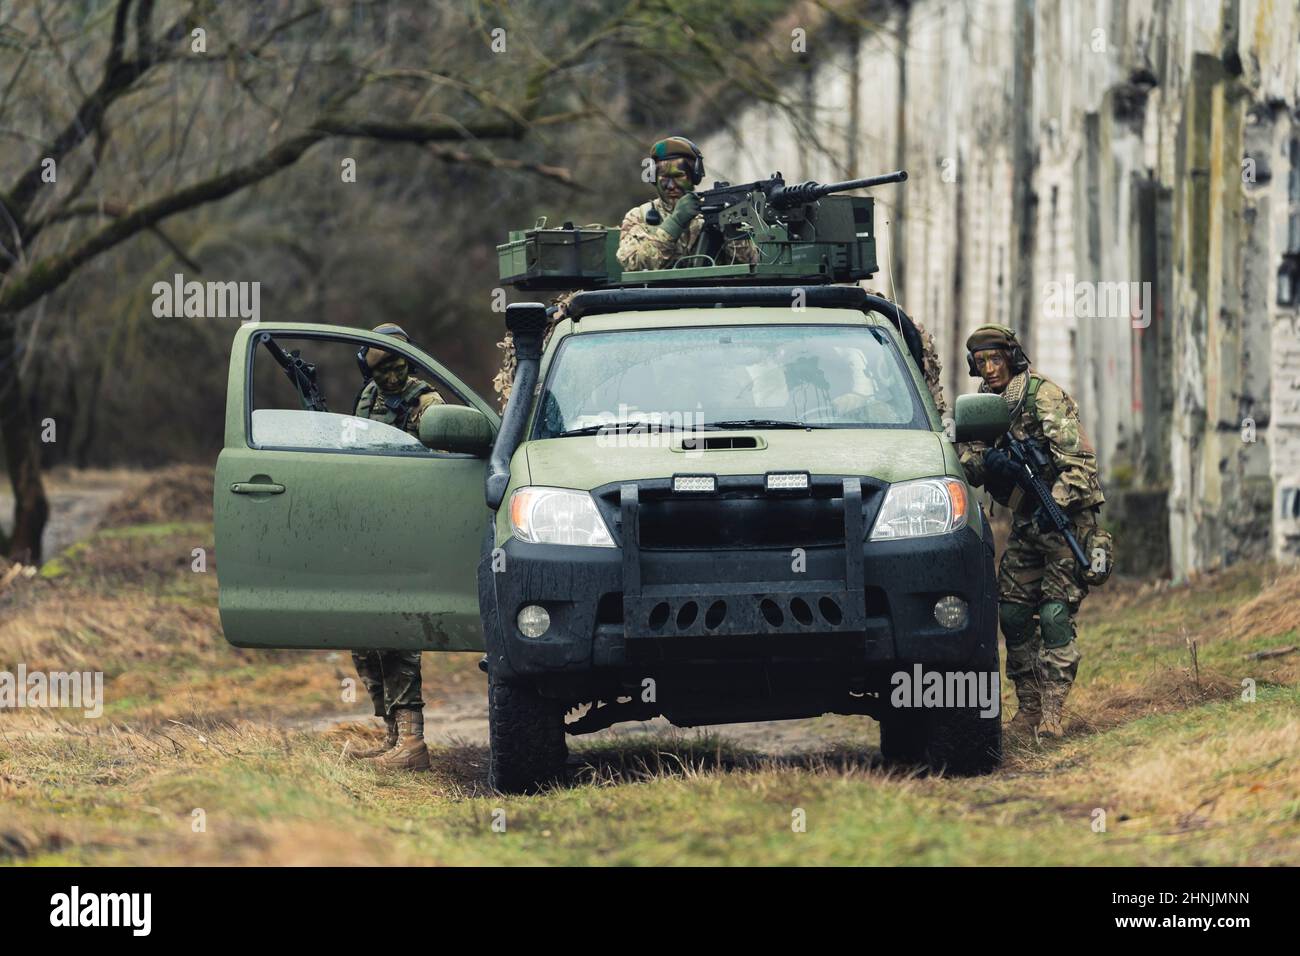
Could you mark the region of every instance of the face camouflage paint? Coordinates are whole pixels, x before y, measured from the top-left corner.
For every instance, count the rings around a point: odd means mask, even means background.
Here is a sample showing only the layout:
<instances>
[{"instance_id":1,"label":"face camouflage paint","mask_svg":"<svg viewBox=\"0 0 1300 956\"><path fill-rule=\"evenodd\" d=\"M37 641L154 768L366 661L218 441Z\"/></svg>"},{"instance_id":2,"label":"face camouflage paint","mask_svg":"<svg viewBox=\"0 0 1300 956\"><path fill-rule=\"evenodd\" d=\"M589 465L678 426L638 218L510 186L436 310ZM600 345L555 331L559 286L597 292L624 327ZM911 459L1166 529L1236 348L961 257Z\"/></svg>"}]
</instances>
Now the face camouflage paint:
<instances>
[{"instance_id":1,"label":"face camouflage paint","mask_svg":"<svg viewBox=\"0 0 1300 956\"><path fill-rule=\"evenodd\" d=\"M661 161L656 164L656 188L661 199L667 202L674 202L688 191L693 189L690 179L687 160L676 157Z\"/></svg>"}]
</instances>

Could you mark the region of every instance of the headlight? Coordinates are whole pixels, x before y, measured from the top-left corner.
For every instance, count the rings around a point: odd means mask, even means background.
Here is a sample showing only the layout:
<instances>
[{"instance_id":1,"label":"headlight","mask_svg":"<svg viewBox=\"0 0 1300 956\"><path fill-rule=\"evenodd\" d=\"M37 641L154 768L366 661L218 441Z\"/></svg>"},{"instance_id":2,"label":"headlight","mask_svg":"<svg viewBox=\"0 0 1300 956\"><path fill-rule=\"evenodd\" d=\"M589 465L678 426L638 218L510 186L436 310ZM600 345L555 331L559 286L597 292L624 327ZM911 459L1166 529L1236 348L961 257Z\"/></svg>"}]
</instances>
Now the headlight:
<instances>
[{"instance_id":1,"label":"headlight","mask_svg":"<svg viewBox=\"0 0 1300 956\"><path fill-rule=\"evenodd\" d=\"M607 547L615 547L614 542L589 493L566 489L526 486L516 490L511 497L509 514L513 533L520 540L531 543Z\"/></svg>"},{"instance_id":2,"label":"headlight","mask_svg":"<svg viewBox=\"0 0 1300 956\"><path fill-rule=\"evenodd\" d=\"M897 539L942 534L958 530L966 525L967 496L965 486L960 480L949 478L928 478L890 485L870 536L871 540Z\"/></svg>"}]
</instances>

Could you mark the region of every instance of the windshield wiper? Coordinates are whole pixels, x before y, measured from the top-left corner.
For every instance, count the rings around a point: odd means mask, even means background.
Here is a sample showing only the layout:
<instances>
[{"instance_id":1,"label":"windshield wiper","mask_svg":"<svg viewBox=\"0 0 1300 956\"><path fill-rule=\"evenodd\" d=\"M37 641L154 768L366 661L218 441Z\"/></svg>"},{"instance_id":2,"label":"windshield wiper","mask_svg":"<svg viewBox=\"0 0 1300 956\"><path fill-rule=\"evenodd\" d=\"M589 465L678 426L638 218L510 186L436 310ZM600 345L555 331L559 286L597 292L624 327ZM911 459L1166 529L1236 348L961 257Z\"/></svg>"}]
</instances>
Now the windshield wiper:
<instances>
[{"instance_id":1,"label":"windshield wiper","mask_svg":"<svg viewBox=\"0 0 1300 956\"><path fill-rule=\"evenodd\" d=\"M763 419L738 419L709 422L699 427L706 429L730 429L753 428L788 429L809 429L826 427L822 425L785 420Z\"/></svg>"},{"instance_id":2,"label":"windshield wiper","mask_svg":"<svg viewBox=\"0 0 1300 956\"><path fill-rule=\"evenodd\" d=\"M647 421L623 421L591 425L564 431L553 437L567 437L595 435L605 431L626 431L644 427L647 431L676 431L681 430L665 423L658 423Z\"/></svg>"}]
</instances>

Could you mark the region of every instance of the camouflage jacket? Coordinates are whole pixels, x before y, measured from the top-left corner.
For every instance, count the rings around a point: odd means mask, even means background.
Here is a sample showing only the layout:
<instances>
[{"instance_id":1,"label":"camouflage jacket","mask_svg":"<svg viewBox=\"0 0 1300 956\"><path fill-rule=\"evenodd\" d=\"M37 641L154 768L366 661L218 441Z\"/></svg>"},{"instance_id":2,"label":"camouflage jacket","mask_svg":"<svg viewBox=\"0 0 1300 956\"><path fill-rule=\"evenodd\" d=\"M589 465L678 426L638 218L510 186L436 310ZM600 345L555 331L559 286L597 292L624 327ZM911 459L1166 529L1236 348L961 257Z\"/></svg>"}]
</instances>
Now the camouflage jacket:
<instances>
[{"instance_id":1,"label":"camouflage jacket","mask_svg":"<svg viewBox=\"0 0 1300 956\"><path fill-rule=\"evenodd\" d=\"M412 376L408 380L400 396L410 410L403 429L414 436L418 437L420 417L431 404L445 404L444 400L432 385ZM365 385L359 394L354 415L394 426L400 414L385 404L373 379Z\"/></svg>"},{"instance_id":2,"label":"camouflage jacket","mask_svg":"<svg viewBox=\"0 0 1300 956\"><path fill-rule=\"evenodd\" d=\"M1048 450L1057 471L1051 489L1053 497L1063 510L1074 511L1104 503L1104 497L1099 481L1095 451L1080 422L1076 403L1060 386L1030 369L1014 376L1002 394L1008 405L1011 416L1010 433L1019 440L1032 439L1044 445ZM960 458L970 484L983 485L985 477L982 456L988 446L978 441L959 445ZM1017 489L1001 502L1021 514L1033 510L1032 501ZM990 391L983 382L978 391L986 393Z\"/></svg>"},{"instance_id":3,"label":"camouflage jacket","mask_svg":"<svg viewBox=\"0 0 1300 956\"><path fill-rule=\"evenodd\" d=\"M697 215L686 230L675 240L659 225L647 225L646 214L652 205L657 211L662 221L668 218L670 211L661 199L657 199L634 207L627 212L620 226L620 242L616 257L625 271L637 271L670 267L697 246L703 223L703 215ZM754 263L758 261L758 248L748 239L728 241L717 260L717 264ZM705 265L706 261L702 260L696 264Z\"/></svg>"}]
</instances>

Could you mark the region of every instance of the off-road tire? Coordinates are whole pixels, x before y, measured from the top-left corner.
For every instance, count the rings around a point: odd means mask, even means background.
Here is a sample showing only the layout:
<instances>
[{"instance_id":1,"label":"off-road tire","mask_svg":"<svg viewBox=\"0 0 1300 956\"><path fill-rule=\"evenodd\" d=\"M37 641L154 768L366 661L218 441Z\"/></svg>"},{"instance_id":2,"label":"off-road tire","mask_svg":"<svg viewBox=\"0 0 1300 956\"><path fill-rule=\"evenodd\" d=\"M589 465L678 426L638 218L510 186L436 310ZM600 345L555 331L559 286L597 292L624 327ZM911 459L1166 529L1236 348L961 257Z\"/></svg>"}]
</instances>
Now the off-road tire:
<instances>
[{"instance_id":1,"label":"off-road tire","mask_svg":"<svg viewBox=\"0 0 1300 956\"><path fill-rule=\"evenodd\" d=\"M1000 765L1002 757L1002 725L1000 713L983 718L977 708L935 710L931 712L930 733L926 751L926 764L931 771L963 776L990 774Z\"/></svg>"},{"instance_id":2,"label":"off-road tire","mask_svg":"<svg viewBox=\"0 0 1300 956\"><path fill-rule=\"evenodd\" d=\"M931 771L963 776L987 774L996 769L1002 761L1002 723L1000 712L988 717L981 716L979 707L926 709L888 709L880 721L881 749L886 765L922 765ZM995 631L992 636L984 638L966 668L979 673L1000 673ZM889 694L881 693L887 704Z\"/></svg>"},{"instance_id":3,"label":"off-road tire","mask_svg":"<svg viewBox=\"0 0 1300 956\"><path fill-rule=\"evenodd\" d=\"M882 754L886 764L892 766L923 766L930 771L962 776L988 774L1000 765L1002 754L1002 730L1000 716L982 717L978 708L906 710L882 719L880 729Z\"/></svg>"},{"instance_id":4,"label":"off-road tire","mask_svg":"<svg viewBox=\"0 0 1300 956\"><path fill-rule=\"evenodd\" d=\"M489 785L500 793L530 793L563 778L567 756L563 705L559 702L542 697L532 685L525 683L510 683L490 678L488 687L490 756L489 765Z\"/></svg>"},{"instance_id":5,"label":"off-road tire","mask_svg":"<svg viewBox=\"0 0 1300 956\"><path fill-rule=\"evenodd\" d=\"M922 711L901 710L880 718L879 725L882 756L886 766L912 766L926 763L926 747L929 731L928 713Z\"/></svg>"}]
</instances>

